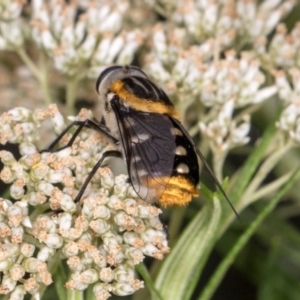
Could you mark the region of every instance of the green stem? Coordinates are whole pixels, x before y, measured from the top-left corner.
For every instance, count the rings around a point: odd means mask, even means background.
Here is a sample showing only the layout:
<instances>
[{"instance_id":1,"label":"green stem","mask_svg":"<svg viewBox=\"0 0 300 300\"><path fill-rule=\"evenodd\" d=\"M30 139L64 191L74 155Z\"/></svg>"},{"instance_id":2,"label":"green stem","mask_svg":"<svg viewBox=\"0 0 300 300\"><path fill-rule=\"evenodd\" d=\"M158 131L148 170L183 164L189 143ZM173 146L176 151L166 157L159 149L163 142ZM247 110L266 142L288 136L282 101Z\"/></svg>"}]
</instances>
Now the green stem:
<instances>
[{"instance_id":1,"label":"green stem","mask_svg":"<svg viewBox=\"0 0 300 300\"><path fill-rule=\"evenodd\" d=\"M49 105L53 102L51 96L48 79L49 71L47 60L44 53L42 51L40 54L40 65L42 72L42 78L40 82L44 95L46 104Z\"/></svg>"},{"instance_id":2,"label":"green stem","mask_svg":"<svg viewBox=\"0 0 300 300\"><path fill-rule=\"evenodd\" d=\"M39 215L44 213L45 211L49 210L49 206L50 207L48 203L41 205L35 207L35 210L30 214L30 218L31 220L35 220Z\"/></svg>"},{"instance_id":3,"label":"green stem","mask_svg":"<svg viewBox=\"0 0 300 300\"><path fill-rule=\"evenodd\" d=\"M249 204L249 200L255 192L267 175L274 167L282 156L292 147L292 143L287 143L286 145L280 148L275 152L268 157L261 166L255 176L250 183L248 187L245 191L241 200L240 205L243 207L248 205Z\"/></svg>"},{"instance_id":4,"label":"green stem","mask_svg":"<svg viewBox=\"0 0 300 300\"><path fill-rule=\"evenodd\" d=\"M207 124L213 120L215 120L217 117L220 111L220 108L218 107L213 107L208 111L209 112L204 115L202 120L199 120L199 121L204 123Z\"/></svg>"},{"instance_id":5,"label":"green stem","mask_svg":"<svg viewBox=\"0 0 300 300\"><path fill-rule=\"evenodd\" d=\"M239 113L234 117L234 121L237 123L243 119L243 116L248 115L246 114L251 115L255 114L253 113L260 109L262 105L261 104L257 104L255 105L251 105L246 108Z\"/></svg>"},{"instance_id":6,"label":"green stem","mask_svg":"<svg viewBox=\"0 0 300 300\"><path fill-rule=\"evenodd\" d=\"M216 176L219 181L222 182L223 180L223 176L222 172L224 161L228 152L226 151L222 152L214 153L213 158L213 169Z\"/></svg>"},{"instance_id":7,"label":"green stem","mask_svg":"<svg viewBox=\"0 0 300 300\"><path fill-rule=\"evenodd\" d=\"M199 129L199 125L198 123L196 124L189 129L189 133L191 136L192 137L193 137L199 132L200 128Z\"/></svg>"},{"instance_id":8,"label":"green stem","mask_svg":"<svg viewBox=\"0 0 300 300\"><path fill-rule=\"evenodd\" d=\"M84 296L83 291L71 290L67 290L67 295L66 300L84 300Z\"/></svg>"},{"instance_id":9,"label":"green stem","mask_svg":"<svg viewBox=\"0 0 300 300\"><path fill-rule=\"evenodd\" d=\"M94 285L90 285L85 291L84 293L85 299L92 300L96 300L96 298L93 291ZM62 300L64 300L63 298Z\"/></svg>"},{"instance_id":10,"label":"green stem","mask_svg":"<svg viewBox=\"0 0 300 300\"><path fill-rule=\"evenodd\" d=\"M153 9L159 13L159 14L163 16L167 19L169 18L169 15L165 8L161 5L160 5L157 3L156 2L153 6Z\"/></svg>"},{"instance_id":11,"label":"green stem","mask_svg":"<svg viewBox=\"0 0 300 300\"><path fill-rule=\"evenodd\" d=\"M48 105L52 103L49 86L48 79L48 70L46 67L45 59L44 54L40 54L43 55L42 62L42 71L36 66L28 55L24 50L23 48L20 48L16 50L18 54L23 61L32 73L39 83L42 89L45 99L45 101Z\"/></svg>"},{"instance_id":12,"label":"green stem","mask_svg":"<svg viewBox=\"0 0 300 300\"><path fill-rule=\"evenodd\" d=\"M19 48L16 50L18 54L23 61L27 66L34 76L39 82L42 80L42 73L40 71L33 62L24 50L23 48Z\"/></svg>"},{"instance_id":13,"label":"green stem","mask_svg":"<svg viewBox=\"0 0 300 300\"><path fill-rule=\"evenodd\" d=\"M159 292L155 287L155 285L150 274L149 273L146 267L143 263L142 263L138 265L137 264L136 269L146 283L148 288L150 291L153 297L159 300L163 300L163 299Z\"/></svg>"},{"instance_id":14,"label":"green stem","mask_svg":"<svg viewBox=\"0 0 300 300\"><path fill-rule=\"evenodd\" d=\"M23 242L25 242L33 245L37 248L41 249L43 246L44 245L37 240L38 239L33 238L33 236L26 234L24 234L23 238Z\"/></svg>"},{"instance_id":15,"label":"green stem","mask_svg":"<svg viewBox=\"0 0 300 300\"><path fill-rule=\"evenodd\" d=\"M178 106L178 111L179 111L182 118L183 123L185 122L184 117L186 116L186 112L189 107L194 103L194 99L192 98L185 98L183 95L181 98L180 96L180 101L178 101L177 108ZM185 123L184 125L186 125Z\"/></svg>"},{"instance_id":16,"label":"green stem","mask_svg":"<svg viewBox=\"0 0 300 300\"><path fill-rule=\"evenodd\" d=\"M52 265L52 268L57 268L52 272L50 273L54 274L53 276L53 280L56 292L57 292L58 298L57 300L65 300L67 291L64 285L66 285L65 284L67 280L67 275L64 269L64 267L59 258L59 256L55 259L59 262L58 263L56 266Z\"/></svg>"},{"instance_id":17,"label":"green stem","mask_svg":"<svg viewBox=\"0 0 300 300\"><path fill-rule=\"evenodd\" d=\"M75 100L76 96L77 86L78 81L76 77L69 77L67 80L66 93L66 97L67 111L66 109L67 115L74 115L74 108Z\"/></svg>"},{"instance_id":18,"label":"green stem","mask_svg":"<svg viewBox=\"0 0 300 300\"><path fill-rule=\"evenodd\" d=\"M266 158L270 155L272 155L272 153L276 152L279 148L283 147L283 145L287 144L285 140L284 142L284 138L282 132L278 131L274 134L274 135L270 144L266 150L264 157L265 158Z\"/></svg>"},{"instance_id":19,"label":"green stem","mask_svg":"<svg viewBox=\"0 0 300 300\"><path fill-rule=\"evenodd\" d=\"M260 199L268 195L269 195L279 189L284 184L288 181L291 175L295 170L291 171L286 174L275 180L271 183L261 188L255 192L252 196L248 198L248 203L252 203L259 199Z\"/></svg>"},{"instance_id":20,"label":"green stem","mask_svg":"<svg viewBox=\"0 0 300 300\"><path fill-rule=\"evenodd\" d=\"M300 169L297 169L292 175L289 180L282 188L276 196L271 200L246 231L239 239L232 249L223 260L214 274L206 286L204 290L198 299L199 300L206 300L210 299L220 283L224 276L226 272L234 260L237 255L246 244L265 218L271 213L277 204L280 200L292 186L297 180L300 173Z\"/></svg>"},{"instance_id":21,"label":"green stem","mask_svg":"<svg viewBox=\"0 0 300 300\"><path fill-rule=\"evenodd\" d=\"M260 141L250 154L246 161L240 169L237 176L235 176L234 182L231 177L231 186L230 191L227 187L228 194L237 211L241 211L238 206L242 203L244 193L252 179L255 175L258 168L262 161L269 146L273 141L274 136L277 130L275 126L275 121L269 124L262 137ZM231 222L234 216L231 210L223 206L223 214L222 223L220 229L219 236L221 236L224 232ZM275 120L278 120L279 116L278 114Z\"/></svg>"}]
</instances>

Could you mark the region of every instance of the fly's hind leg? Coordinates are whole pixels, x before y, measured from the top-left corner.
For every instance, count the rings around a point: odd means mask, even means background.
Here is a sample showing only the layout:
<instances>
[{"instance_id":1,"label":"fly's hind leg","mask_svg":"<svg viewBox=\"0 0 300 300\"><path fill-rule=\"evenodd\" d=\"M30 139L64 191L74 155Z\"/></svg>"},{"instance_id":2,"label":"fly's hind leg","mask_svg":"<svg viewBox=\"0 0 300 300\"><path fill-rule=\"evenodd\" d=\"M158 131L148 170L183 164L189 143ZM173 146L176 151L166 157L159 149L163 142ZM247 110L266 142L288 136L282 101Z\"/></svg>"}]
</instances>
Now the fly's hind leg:
<instances>
[{"instance_id":1,"label":"fly's hind leg","mask_svg":"<svg viewBox=\"0 0 300 300\"><path fill-rule=\"evenodd\" d=\"M102 156L95 166L93 168L89 174L85 181L81 187L75 199L74 200L75 203L79 202L87 186L92 178L100 167L104 160L106 158L111 156L116 157L122 157L122 155L120 151L115 150L112 150L104 152Z\"/></svg>"}]
</instances>

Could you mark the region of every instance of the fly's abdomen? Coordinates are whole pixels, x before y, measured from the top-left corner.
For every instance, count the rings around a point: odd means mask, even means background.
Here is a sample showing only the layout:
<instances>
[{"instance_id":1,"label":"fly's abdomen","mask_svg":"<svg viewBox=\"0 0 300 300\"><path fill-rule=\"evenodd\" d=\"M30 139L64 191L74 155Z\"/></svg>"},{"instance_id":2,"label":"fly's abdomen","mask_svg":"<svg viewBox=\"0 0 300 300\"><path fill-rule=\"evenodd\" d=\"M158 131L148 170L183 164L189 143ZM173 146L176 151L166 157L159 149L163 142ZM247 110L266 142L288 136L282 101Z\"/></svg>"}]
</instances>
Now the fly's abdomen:
<instances>
[{"instance_id":1,"label":"fly's abdomen","mask_svg":"<svg viewBox=\"0 0 300 300\"><path fill-rule=\"evenodd\" d=\"M192 198L192 196L198 196L198 193L197 188L190 179L184 176L171 176L167 185L163 193L159 199L158 201L161 205L165 207L175 205L180 206L184 206L190 202Z\"/></svg>"},{"instance_id":2,"label":"fly's abdomen","mask_svg":"<svg viewBox=\"0 0 300 300\"><path fill-rule=\"evenodd\" d=\"M173 122L172 132L175 137L175 142L176 146L174 149L174 161L173 170L165 189L158 201L162 206L169 206L176 205L183 206L190 202L193 196L198 196L198 192L197 187L199 180L199 167L196 152L195 154L194 146L190 140L181 129L177 122Z\"/></svg>"}]
</instances>

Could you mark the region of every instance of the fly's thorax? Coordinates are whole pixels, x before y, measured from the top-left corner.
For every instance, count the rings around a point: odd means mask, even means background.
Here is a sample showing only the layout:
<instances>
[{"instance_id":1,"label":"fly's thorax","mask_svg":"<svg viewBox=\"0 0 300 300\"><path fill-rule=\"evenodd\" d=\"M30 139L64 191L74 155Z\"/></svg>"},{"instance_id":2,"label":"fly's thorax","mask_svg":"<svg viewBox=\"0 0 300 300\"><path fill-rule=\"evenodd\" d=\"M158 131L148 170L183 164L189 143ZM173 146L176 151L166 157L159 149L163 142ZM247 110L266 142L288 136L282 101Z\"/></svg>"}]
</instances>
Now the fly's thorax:
<instances>
[{"instance_id":1,"label":"fly's thorax","mask_svg":"<svg viewBox=\"0 0 300 300\"><path fill-rule=\"evenodd\" d=\"M120 134L118 130L117 122L115 114L112 109L111 105L111 101L113 100L117 93L111 91L111 87L114 83L129 77L136 76L140 78L147 78L146 74L138 68L133 66L112 66L103 71L98 78L96 82L96 89L99 94L100 106L101 111L103 112L103 116L107 127L110 129L112 136L118 139L120 138Z\"/></svg>"}]
</instances>

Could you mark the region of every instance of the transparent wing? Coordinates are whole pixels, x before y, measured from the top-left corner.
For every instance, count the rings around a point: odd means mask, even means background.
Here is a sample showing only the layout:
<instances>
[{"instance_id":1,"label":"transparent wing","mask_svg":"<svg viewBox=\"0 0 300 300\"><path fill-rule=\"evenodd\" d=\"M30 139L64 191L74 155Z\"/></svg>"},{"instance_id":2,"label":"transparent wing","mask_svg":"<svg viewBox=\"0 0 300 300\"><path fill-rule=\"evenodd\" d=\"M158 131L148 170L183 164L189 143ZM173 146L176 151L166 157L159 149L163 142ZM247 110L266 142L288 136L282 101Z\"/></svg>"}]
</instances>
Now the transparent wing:
<instances>
[{"instance_id":1,"label":"transparent wing","mask_svg":"<svg viewBox=\"0 0 300 300\"><path fill-rule=\"evenodd\" d=\"M123 146L126 159L129 176L134 189L139 196L144 200L151 203L157 201L166 188L173 170L175 155L174 150L176 146L175 137L172 133L173 122L166 116L161 114L140 112L123 106L117 99L114 103L112 99L111 104L116 116L117 121L120 132L121 140Z\"/></svg>"}]
</instances>

